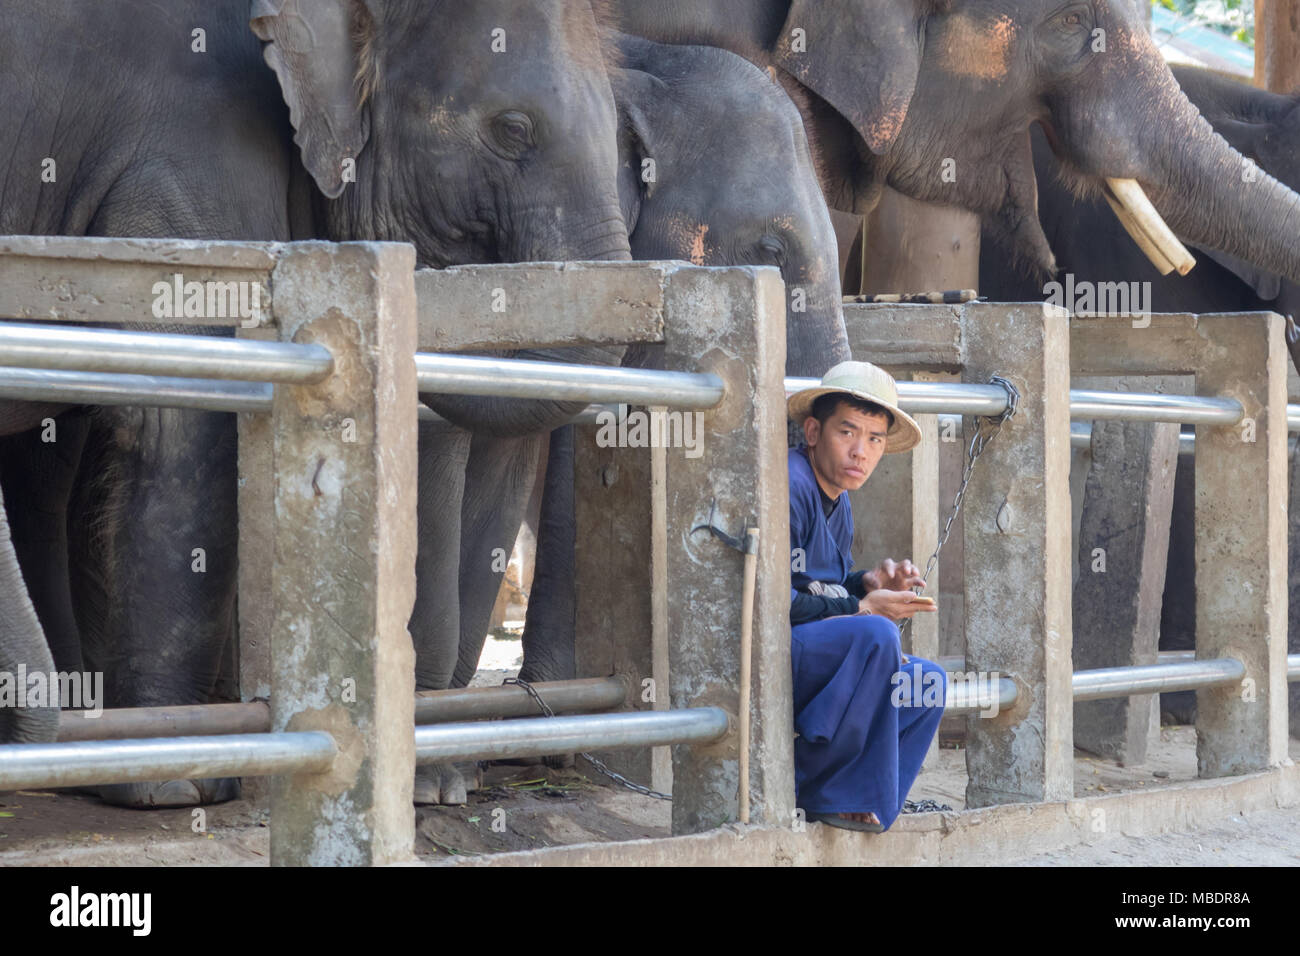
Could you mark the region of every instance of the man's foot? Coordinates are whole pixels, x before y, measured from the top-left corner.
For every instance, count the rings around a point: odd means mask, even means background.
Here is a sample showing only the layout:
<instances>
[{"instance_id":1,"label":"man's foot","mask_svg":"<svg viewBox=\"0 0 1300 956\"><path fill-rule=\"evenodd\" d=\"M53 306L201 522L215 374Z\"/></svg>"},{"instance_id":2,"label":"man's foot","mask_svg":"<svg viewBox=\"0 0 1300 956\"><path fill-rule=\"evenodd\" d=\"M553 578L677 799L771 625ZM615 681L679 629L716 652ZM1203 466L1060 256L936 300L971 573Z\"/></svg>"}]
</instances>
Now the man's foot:
<instances>
[{"instance_id":1,"label":"man's foot","mask_svg":"<svg viewBox=\"0 0 1300 956\"><path fill-rule=\"evenodd\" d=\"M865 813L845 813L837 814L838 817L856 822L879 825L880 821L872 811Z\"/></svg>"},{"instance_id":2,"label":"man's foot","mask_svg":"<svg viewBox=\"0 0 1300 956\"><path fill-rule=\"evenodd\" d=\"M883 832L885 828L879 821L874 813L807 813L807 819L811 822L821 822L834 827L869 832Z\"/></svg>"}]
</instances>

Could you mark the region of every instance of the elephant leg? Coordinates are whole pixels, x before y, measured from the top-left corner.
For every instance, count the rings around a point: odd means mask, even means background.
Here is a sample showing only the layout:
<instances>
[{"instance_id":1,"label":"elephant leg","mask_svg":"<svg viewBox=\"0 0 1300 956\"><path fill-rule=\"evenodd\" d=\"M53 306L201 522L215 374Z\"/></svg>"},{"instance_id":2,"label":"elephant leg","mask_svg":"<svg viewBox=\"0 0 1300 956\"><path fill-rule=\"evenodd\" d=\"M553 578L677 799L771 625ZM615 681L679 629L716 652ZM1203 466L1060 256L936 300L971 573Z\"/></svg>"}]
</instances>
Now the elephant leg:
<instances>
[{"instance_id":1,"label":"elephant leg","mask_svg":"<svg viewBox=\"0 0 1300 956\"><path fill-rule=\"evenodd\" d=\"M545 434L520 437L499 437L480 434L474 435L466 476L466 492L462 506L461 557L459 580L460 608L459 658L451 685L458 687L467 686L477 670L492 612L510 555L519 532L535 480L541 446L546 440Z\"/></svg>"},{"instance_id":2,"label":"elephant leg","mask_svg":"<svg viewBox=\"0 0 1300 956\"><path fill-rule=\"evenodd\" d=\"M575 644L575 575L574 430L571 425L552 431L537 536L537 550L533 585L530 591L523 636L524 660L519 677L530 682L572 680L576 675Z\"/></svg>"},{"instance_id":3,"label":"elephant leg","mask_svg":"<svg viewBox=\"0 0 1300 956\"><path fill-rule=\"evenodd\" d=\"M48 425L0 441L0 468L6 500L18 503L10 517L10 531L33 605L43 626L56 669L67 673L84 671L79 633L73 612L69 576L67 514L74 481L89 426L89 415L83 411L72 411L49 421Z\"/></svg>"},{"instance_id":4,"label":"elephant leg","mask_svg":"<svg viewBox=\"0 0 1300 956\"><path fill-rule=\"evenodd\" d=\"M468 431L440 424L420 422L417 518L416 597L409 628L415 646L416 690L440 690L449 688L457 659L460 628L459 586L460 548L462 503L472 436ZM452 763L439 763L416 767L414 802L418 804L464 804L467 799L467 786L461 773Z\"/></svg>"},{"instance_id":5,"label":"elephant leg","mask_svg":"<svg viewBox=\"0 0 1300 956\"><path fill-rule=\"evenodd\" d=\"M86 665L103 673L108 706L128 707L207 703L210 699L234 625L237 549L236 518L236 433L234 415L180 409L106 409L84 457L70 521L75 523L73 585ZM239 796L236 777L108 785L98 791L106 802L140 809L219 802Z\"/></svg>"},{"instance_id":6,"label":"elephant leg","mask_svg":"<svg viewBox=\"0 0 1300 956\"><path fill-rule=\"evenodd\" d=\"M26 697L28 686L25 680L19 697L19 670L25 668L25 674L40 673L48 675L55 669L37 614L28 596L26 586L10 536L9 524L3 499L0 495L0 623L0 679L8 686L0 695L0 743L52 743L57 737L59 717L58 702L43 701L44 706L34 706Z\"/></svg>"}]
</instances>

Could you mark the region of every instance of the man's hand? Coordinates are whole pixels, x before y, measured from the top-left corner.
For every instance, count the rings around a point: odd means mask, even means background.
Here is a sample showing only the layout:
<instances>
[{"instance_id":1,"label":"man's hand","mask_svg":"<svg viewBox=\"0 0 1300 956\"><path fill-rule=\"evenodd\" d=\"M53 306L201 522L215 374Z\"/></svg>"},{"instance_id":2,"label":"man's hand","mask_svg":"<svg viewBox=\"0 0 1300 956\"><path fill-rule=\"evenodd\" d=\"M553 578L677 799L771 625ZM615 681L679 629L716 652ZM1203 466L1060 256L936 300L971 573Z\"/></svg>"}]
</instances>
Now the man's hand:
<instances>
[{"instance_id":1,"label":"man's hand","mask_svg":"<svg viewBox=\"0 0 1300 956\"><path fill-rule=\"evenodd\" d=\"M921 577L919 571L908 558L899 564L890 559L885 559L873 570L863 575L864 589L869 593L875 590L903 591L925 586L925 582Z\"/></svg>"},{"instance_id":2,"label":"man's hand","mask_svg":"<svg viewBox=\"0 0 1300 956\"><path fill-rule=\"evenodd\" d=\"M908 619L918 612L930 612L937 611L937 605L928 601L919 601L919 596L910 590L877 589L870 592L859 604L859 614L876 614L884 616L894 621Z\"/></svg>"}]
</instances>

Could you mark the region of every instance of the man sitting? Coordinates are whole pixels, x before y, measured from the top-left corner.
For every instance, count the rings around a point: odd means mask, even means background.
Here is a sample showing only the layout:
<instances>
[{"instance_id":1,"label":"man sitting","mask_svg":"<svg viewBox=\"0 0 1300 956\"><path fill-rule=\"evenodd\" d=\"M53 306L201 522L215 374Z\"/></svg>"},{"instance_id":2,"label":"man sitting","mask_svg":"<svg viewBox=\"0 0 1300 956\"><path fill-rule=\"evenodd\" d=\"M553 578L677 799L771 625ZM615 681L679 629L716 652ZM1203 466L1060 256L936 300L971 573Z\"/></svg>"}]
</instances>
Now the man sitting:
<instances>
[{"instance_id":1,"label":"man sitting","mask_svg":"<svg viewBox=\"0 0 1300 956\"><path fill-rule=\"evenodd\" d=\"M851 547L854 525L848 493L864 485L883 454L908 451L921 441L917 422L899 409L895 382L885 371L869 363L845 362L828 371L819 387L798 392L788 399L789 418L802 426L805 445L788 452L792 562L792 656L795 726L796 797L808 818L844 828L880 832L893 825L941 721L946 680L942 667L923 659L902 657L897 621L937 607L909 589L925 584L911 561L884 561L872 571L852 571ZM919 664L922 680L898 680L905 662L915 674ZM922 698L922 686L940 691Z\"/></svg>"}]
</instances>

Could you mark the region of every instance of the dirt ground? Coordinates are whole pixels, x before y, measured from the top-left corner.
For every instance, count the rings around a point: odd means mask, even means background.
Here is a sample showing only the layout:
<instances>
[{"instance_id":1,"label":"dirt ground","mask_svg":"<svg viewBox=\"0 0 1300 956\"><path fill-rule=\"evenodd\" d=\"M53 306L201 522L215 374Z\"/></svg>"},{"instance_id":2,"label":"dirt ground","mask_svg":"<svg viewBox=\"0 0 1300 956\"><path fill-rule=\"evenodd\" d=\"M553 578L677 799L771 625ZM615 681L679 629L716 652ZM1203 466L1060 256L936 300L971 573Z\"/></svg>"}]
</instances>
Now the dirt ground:
<instances>
[{"instance_id":1,"label":"dirt ground","mask_svg":"<svg viewBox=\"0 0 1300 956\"><path fill-rule=\"evenodd\" d=\"M67 792L19 791L0 793L0 866L92 864L97 865L266 865L269 848L267 813L245 800L194 810L133 811L106 806L93 797ZM417 856L432 861L454 855L490 853L590 842L617 841L670 835L670 804L611 785L580 758L575 769L498 765L483 768L483 787L471 793L466 806L415 808ZM1116 836L1103 842L999 862L1034 865L1300 865L1300 808L1229 817L1218 827L1148 838ZM1191 726L1163 727L1144 765L1125 767L1075 751L1075 796L1159 787L1196 779L1195 732ZM931 799L957 810L964 809L965 750L942 747L930 759L909 796L914 800ZM491 640L475 685L492 685L518 669L518 640ZM1291 740L1291 757L1300 761L1300 741Z\"/></svg>"}]
</instances>

